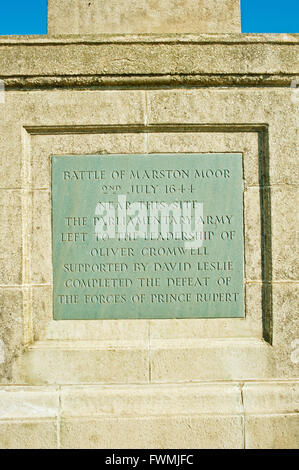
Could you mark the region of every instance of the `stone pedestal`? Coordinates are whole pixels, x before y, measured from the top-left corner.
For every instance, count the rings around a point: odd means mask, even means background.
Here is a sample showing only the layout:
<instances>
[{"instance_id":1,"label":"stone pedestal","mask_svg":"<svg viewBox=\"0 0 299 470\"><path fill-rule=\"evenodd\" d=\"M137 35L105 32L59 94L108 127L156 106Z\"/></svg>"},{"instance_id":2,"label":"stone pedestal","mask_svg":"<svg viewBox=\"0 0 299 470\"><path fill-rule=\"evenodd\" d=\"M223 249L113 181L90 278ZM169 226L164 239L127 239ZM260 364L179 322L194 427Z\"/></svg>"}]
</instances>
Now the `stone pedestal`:
<instances>
[{"instance_id":1,"label":"stone pedestal","mask_svg":"<svg viewBox=\"0 0 299 470\"><path fill-rule=\"evenodd\" d=\"M62 19L60 11L69 2L50 0L49 5L49 34L81 33L73 36L25 37L1 37L0 42L0 78L5 84L4 100L0 103L1 181L0 360L0 447L67 448L73 447L126 448L290 448L298 446L298 263L295 251L298 189L295 158L298 134L298 97L294 81L298 72L298 35L196 34L202 32L236 32L239 22L234 14L227 20L227 11L238 11L238 1L162 2L168 27L149 14L156 2L129 2L128 10L141 3L145 23L120 21L122 9L114 10L113 19L98 15L95 21L74 23L79 6L85 5L81 18L85 18L86 9L109 2L71 2L73 9ZM52 292L51 177L51 155L143 154L153 153L238 153L243 155L244 185L245 318L183 319L53 320ZM196 22L192 13L195 3L202 8L214 4L217 14L214 18L208 13ZM170 7L182 8L183 2L186 7L179 17ZM161 34L131 35L141 31ZM118 35L100 35L111 31Z\"/></svg>"},{"instance_id":2,"label":"stone pedestal","mask_svg":"<svg viewBox=\"0 0 299 470\"><path fill-rule=\"evenodd\" d=\"M190 33L196 34L201 33L237 33L241 31L240 20L240 0L127 0L123 1L117 0L48 0L48 35L85 34L163 34L171 33L175 34Z\"/></svg>"}]
</instances>

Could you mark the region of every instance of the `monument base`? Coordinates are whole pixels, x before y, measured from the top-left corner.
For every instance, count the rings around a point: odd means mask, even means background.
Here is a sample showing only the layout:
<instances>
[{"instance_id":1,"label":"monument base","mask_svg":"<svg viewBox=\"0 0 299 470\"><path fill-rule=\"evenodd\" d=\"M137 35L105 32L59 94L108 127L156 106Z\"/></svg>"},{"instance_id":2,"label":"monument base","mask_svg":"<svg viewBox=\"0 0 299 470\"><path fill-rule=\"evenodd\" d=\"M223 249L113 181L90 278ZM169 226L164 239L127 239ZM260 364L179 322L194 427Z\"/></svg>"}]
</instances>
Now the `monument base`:
<instances>
[{"instance_id":1,"label":"monument base","mask_svg":"<svg viewBox=\"0 0 299 470\"><path fill-rule=\"evenodd\" d=\"M182 448L254 449L295 448L298 444L298 418L295 411L298 404L298 397L295 393L296 381L271 381L219 382L128 385L34 386L0 386L0 444L2 448L98 448L109 449L136 448L145 449Z\"/></svg>"}]
</instances>

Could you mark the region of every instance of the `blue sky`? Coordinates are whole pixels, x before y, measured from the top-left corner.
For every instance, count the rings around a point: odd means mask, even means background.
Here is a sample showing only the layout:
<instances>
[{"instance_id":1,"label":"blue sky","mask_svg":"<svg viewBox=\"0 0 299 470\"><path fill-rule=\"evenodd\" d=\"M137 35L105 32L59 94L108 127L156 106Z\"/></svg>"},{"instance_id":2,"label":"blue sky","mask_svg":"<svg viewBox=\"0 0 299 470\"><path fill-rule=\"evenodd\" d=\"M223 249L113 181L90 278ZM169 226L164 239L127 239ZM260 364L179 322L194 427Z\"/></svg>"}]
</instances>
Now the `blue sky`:
<instances>
[{"instance_id":1,"label":"blue sky","mask_svg":"<svg viewBox=\"0 0 299 470\"><path fill-rule=\"evenodd\" d=\"M299 0L241 0L242 32L247 33L292 33L299 32ZM46 34L47 30L47 0L0 0L0 35L23 34Z\"/></svg>"},{"instance_id":2,"label":"blue sky","mask_svg":"<svg viewBox=\"0 0 299 470\"><path fill-rule=\"evenodd\" d=\"M241 11L242 33L299 33L299 0L241 0Z\"/></svg>"}]
</instances>

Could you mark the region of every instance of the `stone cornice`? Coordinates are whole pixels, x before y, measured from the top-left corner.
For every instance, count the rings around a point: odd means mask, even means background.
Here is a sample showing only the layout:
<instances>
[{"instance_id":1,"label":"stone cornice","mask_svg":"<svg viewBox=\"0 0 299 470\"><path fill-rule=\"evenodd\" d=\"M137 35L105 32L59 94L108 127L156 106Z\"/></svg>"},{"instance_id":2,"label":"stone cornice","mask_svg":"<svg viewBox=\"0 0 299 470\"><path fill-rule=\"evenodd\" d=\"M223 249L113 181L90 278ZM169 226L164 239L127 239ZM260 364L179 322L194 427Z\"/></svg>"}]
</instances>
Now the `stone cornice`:
<instances>
[{"instance_id":1,"label":"stone cornice","mask_svg":"<svg viewBox=\"0 0 299 470\"><path fill-rule=\"evenodd\" d=\"M191 35L136 35L64 36L48 38L44 36L23 36L1 37L0 42L0 77L4 82L7 89L37 89L70 88L86 89L93 88L139 88L174 87L241 86L260 87L268 86L289 87L293 79L299 75L299 35L284 34L280 35L202 34L197 36Z\"/></svg>"}]
</instances>

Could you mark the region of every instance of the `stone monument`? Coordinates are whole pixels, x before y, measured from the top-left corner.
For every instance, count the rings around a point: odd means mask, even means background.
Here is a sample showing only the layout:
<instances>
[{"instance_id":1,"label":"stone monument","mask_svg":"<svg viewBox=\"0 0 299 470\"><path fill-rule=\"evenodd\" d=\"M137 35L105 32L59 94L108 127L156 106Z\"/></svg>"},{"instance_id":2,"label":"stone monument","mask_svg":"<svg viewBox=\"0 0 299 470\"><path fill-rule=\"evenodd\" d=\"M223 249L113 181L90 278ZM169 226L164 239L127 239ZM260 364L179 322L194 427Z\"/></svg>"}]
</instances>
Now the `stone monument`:
<instances>
[{"instance_id":1,"label":"stone monument","mask_svg":"<svg viewBox=\"0 0 299 470\"><path fill-rule=\"evenodd\" d=\"M296 171L296 153L298 145L298 35L241 35L239 0L48 0L48 35L0 37L1 216L0 448L298 448L298 366L299 362L297 220L298 181Z\"/></svg>"}]
</instances>

